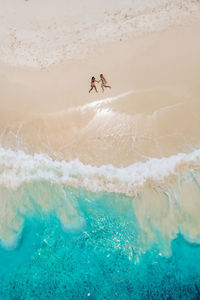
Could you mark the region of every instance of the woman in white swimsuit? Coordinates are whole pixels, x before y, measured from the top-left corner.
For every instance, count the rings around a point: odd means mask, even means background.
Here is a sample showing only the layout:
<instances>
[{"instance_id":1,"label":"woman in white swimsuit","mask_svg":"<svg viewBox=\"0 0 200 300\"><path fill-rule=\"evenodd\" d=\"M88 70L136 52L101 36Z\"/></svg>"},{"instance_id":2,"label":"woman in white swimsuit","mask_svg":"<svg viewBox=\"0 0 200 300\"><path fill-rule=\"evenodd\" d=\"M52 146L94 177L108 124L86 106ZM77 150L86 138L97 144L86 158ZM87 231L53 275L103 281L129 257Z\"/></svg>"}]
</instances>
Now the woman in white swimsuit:
<instances>
[{"instance_id":1,"label":"woman in white swimsuit","mask_svg":"<svg viewBox=\"0 0 200 300\"><path fill-rule=\"evenodd\" d=\"M102 93L103 91L104 93L104 88L111 88L111 86L109 86L108 87L107 82L104 76L102 75L104 74L100 74L100 80L98 82L102 81L101 82Z\"/></svg>"}]
</instances>

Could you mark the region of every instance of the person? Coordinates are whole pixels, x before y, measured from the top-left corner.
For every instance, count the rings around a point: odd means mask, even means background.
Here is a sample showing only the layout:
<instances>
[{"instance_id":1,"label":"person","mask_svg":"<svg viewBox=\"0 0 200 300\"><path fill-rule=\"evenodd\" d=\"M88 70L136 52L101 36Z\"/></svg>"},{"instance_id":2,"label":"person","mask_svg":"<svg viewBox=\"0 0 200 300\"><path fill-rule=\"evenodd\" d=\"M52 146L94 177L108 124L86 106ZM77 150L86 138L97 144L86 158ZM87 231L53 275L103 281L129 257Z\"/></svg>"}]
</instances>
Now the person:
<instances>
[{"instance_id":1,"label":"person","mask_svg":"<svg viewBox=\"0 0 200 300\"><path fill-rule=\"evenodd\" d=\"M98 94L98 92L96 86L95 87L95 82L99 82L95 79L94 75L91 79L91 87L89 91L89 94L93 89L93 87Z\"/></svg>"},{"instance_id":2,"label":"person","mask_svg":"<svg viewBox=\"0 0 200 300\"><path fill-rule=\"evenodd\" d=\"M104 76L102 75L104 74L100 74L100 80L98 82L102 81L101 82L102 93L103 91L104 93L104 88L111 88L111 86L107 85L107 82Z\"/></svg>"}]
</instances>

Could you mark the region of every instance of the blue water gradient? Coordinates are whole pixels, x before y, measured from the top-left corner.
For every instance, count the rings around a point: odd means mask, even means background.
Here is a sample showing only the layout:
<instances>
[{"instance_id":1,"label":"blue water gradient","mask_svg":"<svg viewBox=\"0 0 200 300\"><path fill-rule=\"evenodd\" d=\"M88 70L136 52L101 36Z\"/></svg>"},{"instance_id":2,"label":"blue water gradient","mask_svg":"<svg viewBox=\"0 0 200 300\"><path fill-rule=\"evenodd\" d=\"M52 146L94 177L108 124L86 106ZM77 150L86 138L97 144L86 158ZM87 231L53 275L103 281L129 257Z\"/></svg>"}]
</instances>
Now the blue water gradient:
<instances>
[{"instance_id":1,"label":"blue water gradient","mask_svg":"<svg viewBox=\"0 0 200 300\"><path fill-rule=\"evenodd\" d=\"M114 299L200 299L200 245L187 242L180 234L171 242L172 256L162 255L157 244L152 245L150 249L142 254L138 238L141 233L140 227L134 214L131 199L122 195L103 193L90 193L80 189L66 188L66 192L74 195L74 200L80 216L84 221L80 228L65 229L54 213L43 213L37 210L27 217L17 247L13 249L0 248L0 299Z\"/></svg>"}]
</instances>

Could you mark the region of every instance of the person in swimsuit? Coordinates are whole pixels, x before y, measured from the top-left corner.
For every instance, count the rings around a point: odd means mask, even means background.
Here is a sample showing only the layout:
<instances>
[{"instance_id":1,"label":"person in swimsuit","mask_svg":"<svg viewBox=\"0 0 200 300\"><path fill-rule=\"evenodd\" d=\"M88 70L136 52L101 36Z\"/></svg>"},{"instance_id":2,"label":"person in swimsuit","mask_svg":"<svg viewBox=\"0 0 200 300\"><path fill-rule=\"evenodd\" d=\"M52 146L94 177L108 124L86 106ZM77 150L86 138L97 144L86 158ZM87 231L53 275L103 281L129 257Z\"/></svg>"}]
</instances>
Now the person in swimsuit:
<instances>
[{"instance_id":1,"label":"person in swimsuit","mask_svg":"<svg viewBox=\"0 0 200 300\"><path fill-rule=\"evenodd\" d=\"M100 74L100 80L98 82L102 81L101 82L102 93L103 91L104 93L104 88L111 88L111 86L107 85L107 82L104 76L102 75L104 74Z\"/></svg>"},{"instance_id":2,"label":"person in swimsuit","mask_svg":"<svg viewBox=\"0 0 200 300\"><path fill-rule=\"evenodd\" d=\"M97 93L98 93L97 89L95 85L95 82L99 82L94 78L96 77L92 77L91 82L91 89L90 87L89 94L93 89L94 88Z\"/></svg>"}]
</instances>

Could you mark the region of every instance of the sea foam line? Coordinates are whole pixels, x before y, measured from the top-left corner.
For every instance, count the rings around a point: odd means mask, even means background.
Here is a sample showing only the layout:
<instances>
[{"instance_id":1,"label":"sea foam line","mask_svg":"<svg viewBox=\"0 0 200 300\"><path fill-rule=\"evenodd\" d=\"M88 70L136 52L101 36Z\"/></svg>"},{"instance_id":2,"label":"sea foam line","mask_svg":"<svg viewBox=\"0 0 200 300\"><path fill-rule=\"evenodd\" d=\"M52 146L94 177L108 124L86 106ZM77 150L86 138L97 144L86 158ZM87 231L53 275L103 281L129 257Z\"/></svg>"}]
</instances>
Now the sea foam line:
<instances>
[{"instance_id":1,"label":"sea foam line","mask_svg":"<svg viewBox=\"0 0 200 300\"><path fill-rule=\"evenodd\" d=\"M92 109L96 111L100 109L102 105L107 104L108 104L117 100L121 98L125 97L134 93L136 92L134 90L130 90L130 91L125 92L116 96L106 98L94 101L81 106L73 107L68 109L69 113L71 111L77 110L82 111L89 109Z\"/></svg>"},{"instance_id":2,"label":"sea foam line","mask_svg":"<svg viewBox=\"0 0 200 300\"><path fill-rule=\"evenodd\" d=\"M92 191L103 191L123 193L129 195L133 195L138 188L143 186L148 180L154 181L161 184L169 175L177 175L188 170L199 169L200 167L200 149L194 151L190 153L181 153L168 157L158 158L152 158L145 162L137 162L127 167L119 168L115 167L112 165L103 165L99 167L89 165L85 165L77 159L68 162L64 161L57 161L52 159L47 155L43 153L33 155L27 154L22 151L18 151L8 150L0 147L0 185L13 190L19 188L22 184L31 182L37 180L45 180L54 184L65 184L73 186L81 186Z\"/></svg>"},{"instance_id":3,"label":"sea foam line","mask_svg":"<svg viewBox=\"0 0 200 300\"><path fill-rule=\"evenodd\" d=\"M117 100L132 94L136 93L136 91L132 90L120 94L112 97L109 97L97 100L83 105L75 106L71 107L61 111L50 113L45 113L45 116L51 116L56 114L59 115L64 113L77 112L83 112L87 110L91 110L95 112L99 112L99 110L103 109L103 105L111 103Z\"/></svg>"}]
</instances>

